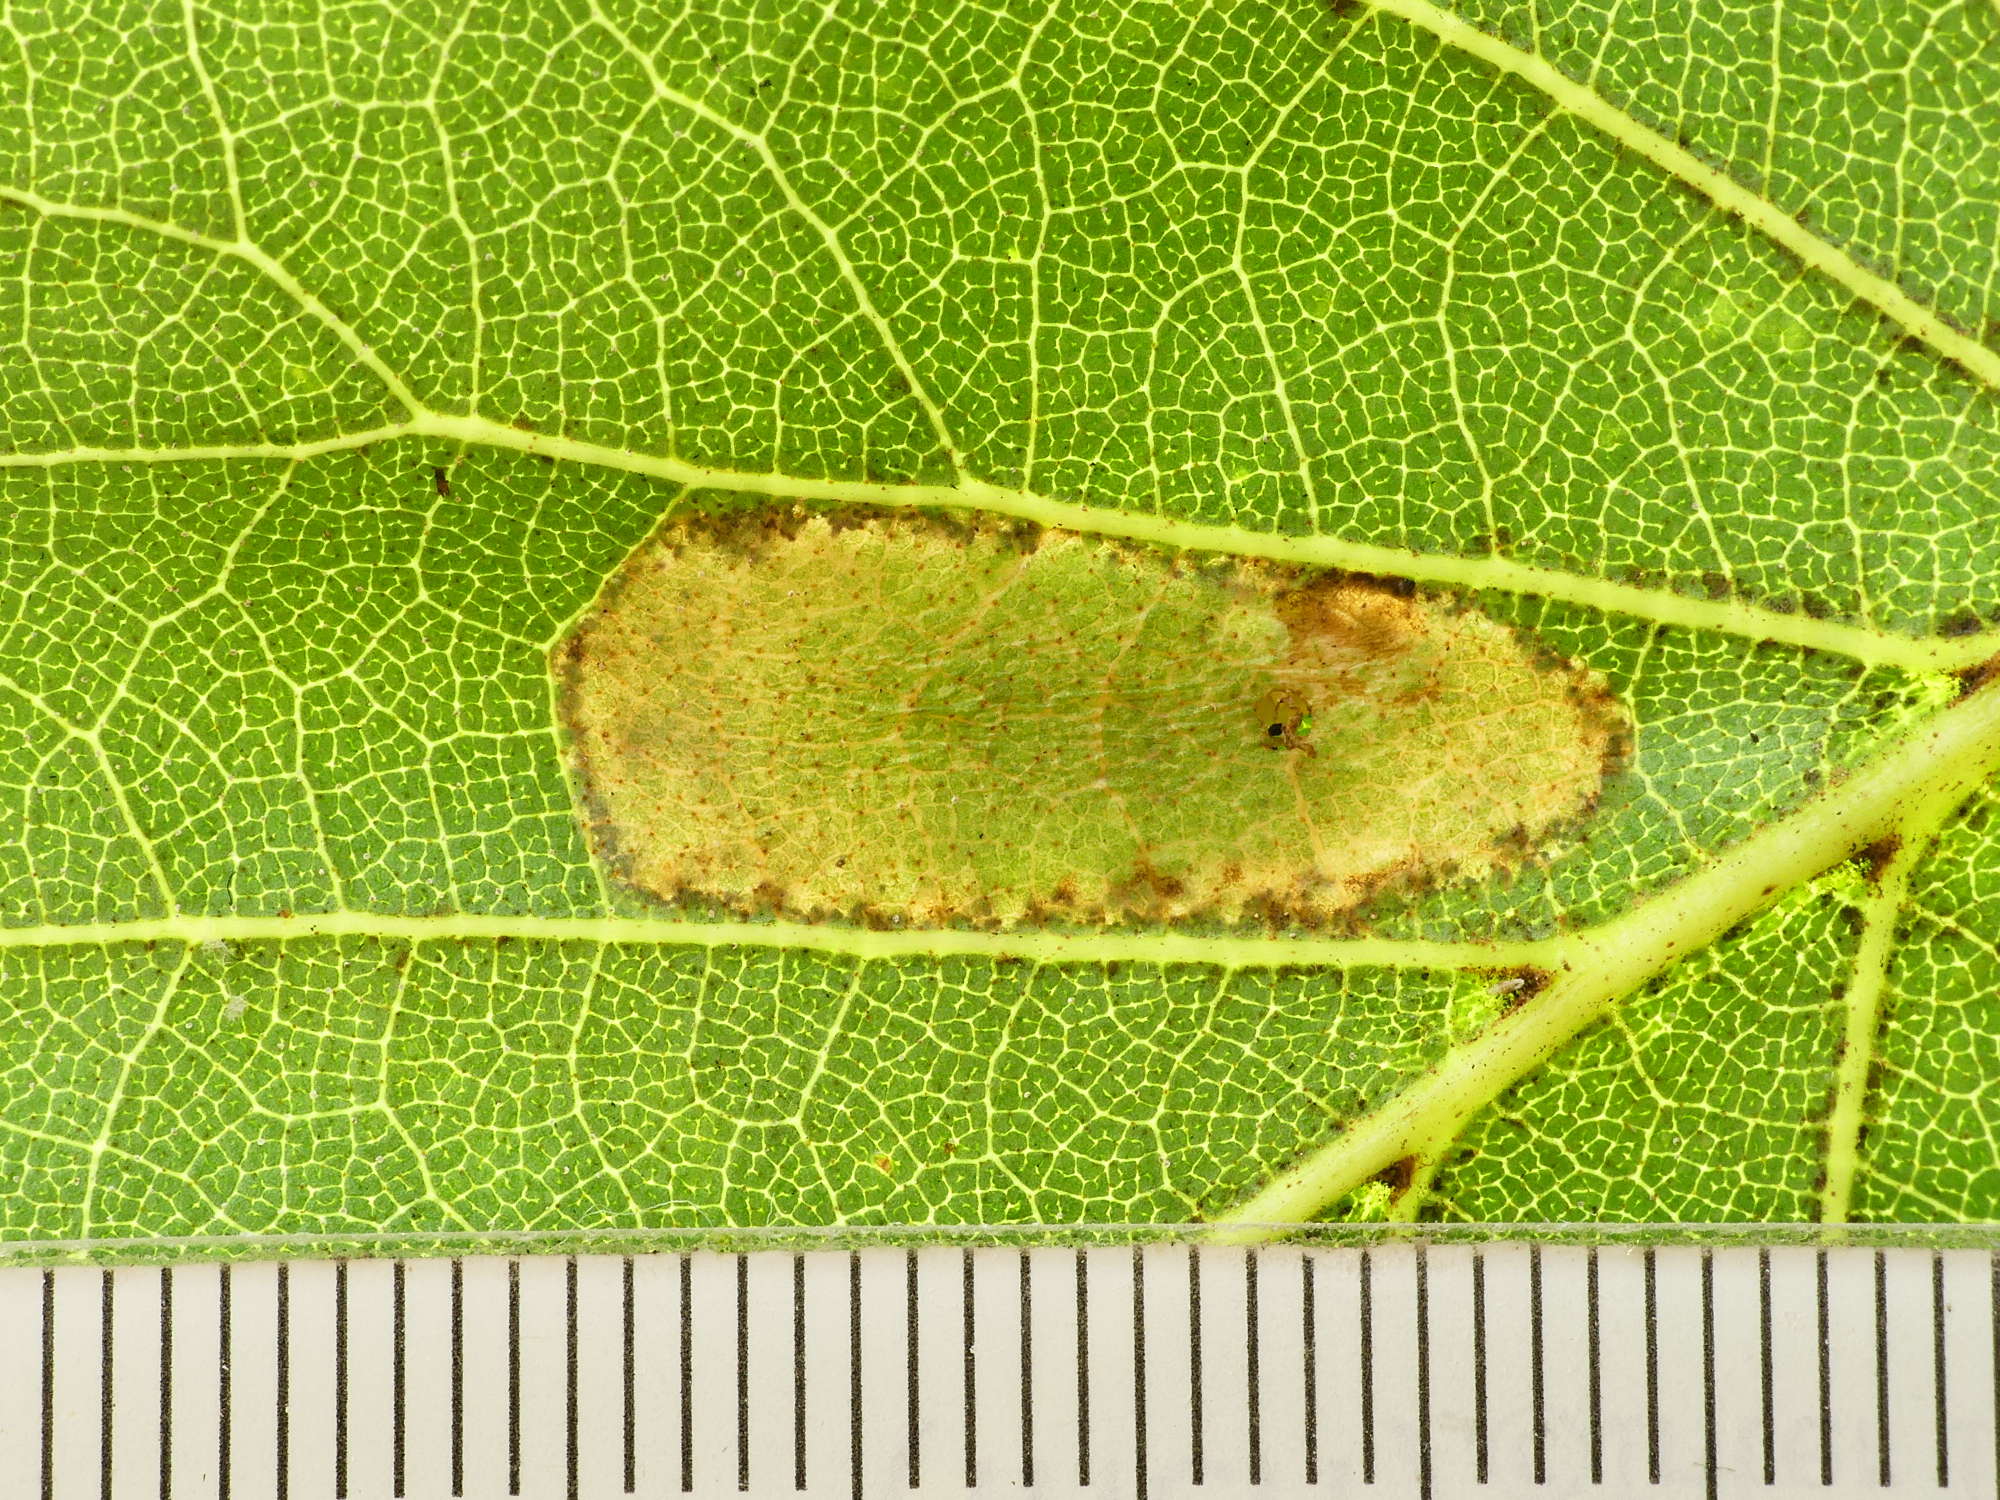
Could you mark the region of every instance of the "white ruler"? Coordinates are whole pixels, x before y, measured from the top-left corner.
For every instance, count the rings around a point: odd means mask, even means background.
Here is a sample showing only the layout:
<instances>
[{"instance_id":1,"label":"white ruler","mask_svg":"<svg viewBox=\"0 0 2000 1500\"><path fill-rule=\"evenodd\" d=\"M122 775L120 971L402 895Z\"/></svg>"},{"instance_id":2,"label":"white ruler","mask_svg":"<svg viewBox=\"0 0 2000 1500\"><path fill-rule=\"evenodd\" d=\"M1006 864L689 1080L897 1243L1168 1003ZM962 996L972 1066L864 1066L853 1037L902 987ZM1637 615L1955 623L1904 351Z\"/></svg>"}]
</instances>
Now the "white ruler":
<instances>
[{"instance_id":1,"label":"white ruler","mask_svg":"<svg viewBox=\"0 0 2000 1500\"><path fill-rule=\"evenodd\" d=\"M387 1500L391 1497L958 1496L1006 1492L1058 1496L1996 1495L2000 1260L1981 1251L1496 1245L1481 1247L1004 1249L445 1259L0 1270L0 1496L8 1500Z\"/></svg>"}]
</instances>

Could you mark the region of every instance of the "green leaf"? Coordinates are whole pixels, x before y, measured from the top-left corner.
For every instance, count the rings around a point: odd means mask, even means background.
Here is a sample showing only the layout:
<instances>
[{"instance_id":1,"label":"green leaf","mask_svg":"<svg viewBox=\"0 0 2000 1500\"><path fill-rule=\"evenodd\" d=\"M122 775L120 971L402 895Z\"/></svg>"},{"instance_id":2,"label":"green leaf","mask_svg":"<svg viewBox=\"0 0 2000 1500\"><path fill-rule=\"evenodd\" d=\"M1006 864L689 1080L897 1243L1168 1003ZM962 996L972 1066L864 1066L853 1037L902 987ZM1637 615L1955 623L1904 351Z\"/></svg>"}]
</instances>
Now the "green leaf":
<instances>
[{"instance_id":1,"label":"green leaf","mask_svg":"<svg viewBox=\"0 0 2000 1500\"><path fill-rule=\"evenodd\" d=\"M0 1245L189 1237L1329 1218L1960 1221L2000 1218L2000 10L1293 0L661 6L486 0L468 7L145 1L12 8L0 50ZM1614 706L1620 750L1583 812L1382 882L1357 903L1032 903L861 912L867 921L675 869L670 900L594 834L558 666L669 525L695 514L957 517L962 534L1111 539L1162 578L1369 576ZM1303 767L1389 806L1391 755L1251 651L1243 723L1277 705L1283 753L1231 749L1212 791L1199 742L1130 741L1193 868L1221 869L1231 787ZM928 619L941 643L962 586L949 560L814 649L894 642L856 679L917 701ZM1463 799L1475 846L1505 776L1476 684L1396 735L1460 736L1474 767L1427 806ZM1066 825L1049 784L982 787L980 826L1060 872ZM1204 644L1271 623L1158 624L1136 660L1164 681L1184 662L1232 723L1236 669ZM694 761L706 788L741 768L838 810L780 734L724 735ZM723 640L814 610L754 589L717 617ZM1004 652L923 711L981 724ZM1076 583L1108 642L1139 640L1142 609ZM942 879L887 836L858 869ZM863 742L879 704L835 703L823 722Z\"/></svg>"}]
</instances>

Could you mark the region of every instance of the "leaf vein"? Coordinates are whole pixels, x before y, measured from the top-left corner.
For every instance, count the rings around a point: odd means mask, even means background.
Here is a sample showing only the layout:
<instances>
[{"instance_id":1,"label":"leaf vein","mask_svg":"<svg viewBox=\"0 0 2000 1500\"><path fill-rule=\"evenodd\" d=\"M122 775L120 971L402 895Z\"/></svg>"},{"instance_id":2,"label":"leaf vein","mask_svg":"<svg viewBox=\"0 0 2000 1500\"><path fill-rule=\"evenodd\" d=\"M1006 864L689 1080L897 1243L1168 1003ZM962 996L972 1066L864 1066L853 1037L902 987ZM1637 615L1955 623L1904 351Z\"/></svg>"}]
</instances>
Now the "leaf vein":
<instances>
[{"instance_id":1,"label":"leaf vein","mask_svg":"<svg viewBox=\"0 0 2000 1500\"><path fill-rule=\"evenodd\" d=\"M1709 199L1721 212L1739 218L1943 357L1957 364L1990 392L2000 392L2000 354L1949 324L1939 313L1917 301L1887 277L1870 270L1841 248L1809 231L1794 217L1726 174L1702 162L1693 152L1646 126L1588 86L1566 76L1548 62L1466 22L1428 0L1368 0L1371 4L1541 92L1558 106Z\"/></svg>"}]
</instances>

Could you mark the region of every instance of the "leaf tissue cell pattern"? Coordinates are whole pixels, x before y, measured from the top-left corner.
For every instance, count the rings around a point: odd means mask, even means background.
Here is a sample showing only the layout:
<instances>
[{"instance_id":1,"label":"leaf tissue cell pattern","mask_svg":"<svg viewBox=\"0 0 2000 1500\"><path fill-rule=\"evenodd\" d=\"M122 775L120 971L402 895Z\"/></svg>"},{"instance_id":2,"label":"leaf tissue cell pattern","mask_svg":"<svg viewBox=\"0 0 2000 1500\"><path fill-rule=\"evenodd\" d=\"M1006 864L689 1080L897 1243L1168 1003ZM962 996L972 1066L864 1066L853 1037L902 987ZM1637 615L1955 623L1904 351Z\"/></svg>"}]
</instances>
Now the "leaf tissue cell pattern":
<instances>
[{"instance_id":1,"label":"leaf tissue cell pattern","mask_svg":"<svg viewBox=\"0 0 2000 1500\"><path fill-rule=\"evenodd\" d=\"M1325 922L1389 884L1483 874L1526 857L1590 807L1625 738L1618 708L1573 668L1536 662L1524 642L1477 611L1448 611L1365 579L1213 564L1061 532L973 527L907 516L853 519L751 512L704 524L677 523L637 552L556 656L587 808L606 863L658 897L693 894L808 916L1011 924L1029 918Z\"/></svg>"},{"instance_id":2,"label":"leaf tissue cell pattern","mask_svg":"<svg viewBox=\"0 0 2000 1500\"><path fill-rule=\"evenodd\" d=\"M0 16L0 1149L5 1243L146 1236L1270 1217L2000 1219L1994 697L1978 666L2000 651L2000 356L1993 350L1994 8L1391 0L759 6L488 0L450 9L86 0ZM982 912L927 821L870 850L906 882L879 910L796 859L767 900L740 845L696 881L679 844L606 848L612 802L550 662L605 629L679 517L731 508L775 523L767 553L811 572L840 545L951 549L915 659L960 662L1001 642L946 585L1016 565L1099 650L1050 653L1063 680L1121 694L1182 629L1192 686L1100 757L1127 766L1197 703L1244 781L1171 738L1185 824L1123 835L1085 776L1091 889L1016 868ZM1268 866L1337 870L1317 913L1202 871L1212 835L1300 838L1295 779L1313 816L1353 816L1330 739L1380 744L1287 678L1296 581L1359 575L1415 587L1311 589L1455 664L1461 649L1557 717L1494 726L1531 743L1585 695L1612 756L1531 775L1492 756L1473 779L1546 795L1503 829L1413 795L1431 881L1381 879L1348 833ZM703 806L800 737L859 712L845 699L749 740L743 715L692 740ZM664 666L699 679L757 643L833 628L825 607L764 594ZM919 709L949 719L948 682L898 675ZM881 606L853 638L915 631L916 612ZM863 780L894 751L864 737L840 750ZM748 585L710 527L705 577ZM798 796L787 832L823 824L830 798ZM1131 881L1142 847L1183 893ZM1017 828L1033 804L1009 798L980 815Z\"/></svg>"},{"instance_id":3,"label":"leaf tissue cell pattern","mask_svg":"<svg viewBox=\"0 0 2000 1500\"><path fill-rule=\"evenodd\" d=\"M11 1240L248 1232L309 1225L324 1233L676 1228L802 1224L1177 1221L1217 1214L1331 1114L1363 1112L1442 1055L1462 986L1380 969L1279 974L1195 964L1053 965L985 958L873 960L807 951L581 942L389 942L365 938L7 955L0 973L13 994L42 993L51 1009L38 1036L10 1036L2 1221ZM97 1153L104 1102L124 1079L117 1130Z\"/></svg>"}]
</instances>

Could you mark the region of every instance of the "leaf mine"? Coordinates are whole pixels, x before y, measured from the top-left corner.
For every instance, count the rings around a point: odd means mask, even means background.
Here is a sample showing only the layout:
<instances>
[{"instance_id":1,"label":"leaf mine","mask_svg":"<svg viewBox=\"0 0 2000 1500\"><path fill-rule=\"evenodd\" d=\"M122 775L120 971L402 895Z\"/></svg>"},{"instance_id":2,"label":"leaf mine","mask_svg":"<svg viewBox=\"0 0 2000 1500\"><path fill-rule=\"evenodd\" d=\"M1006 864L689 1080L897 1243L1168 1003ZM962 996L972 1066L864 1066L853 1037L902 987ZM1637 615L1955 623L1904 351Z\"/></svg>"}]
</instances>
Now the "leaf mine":
<instances>
[{"instance_id":1,"label":"leaf mine","mask_svg":"<svg viewBox=\"0 0 2000 1500\"><path fill-rule=\"evenodd\" d=\"M1539 853L1589 810L1627 738L1622 711L1594 679L1477 611L1371 579L1146 548L1061 531L897 513L797 511L674 518L638 549L553 654L580 800L600 857L623 881L652 896L817 918L1009 927L1023 922L1340 921L1385 887L1486 875Z\"/></svg>"}]
</instances>

